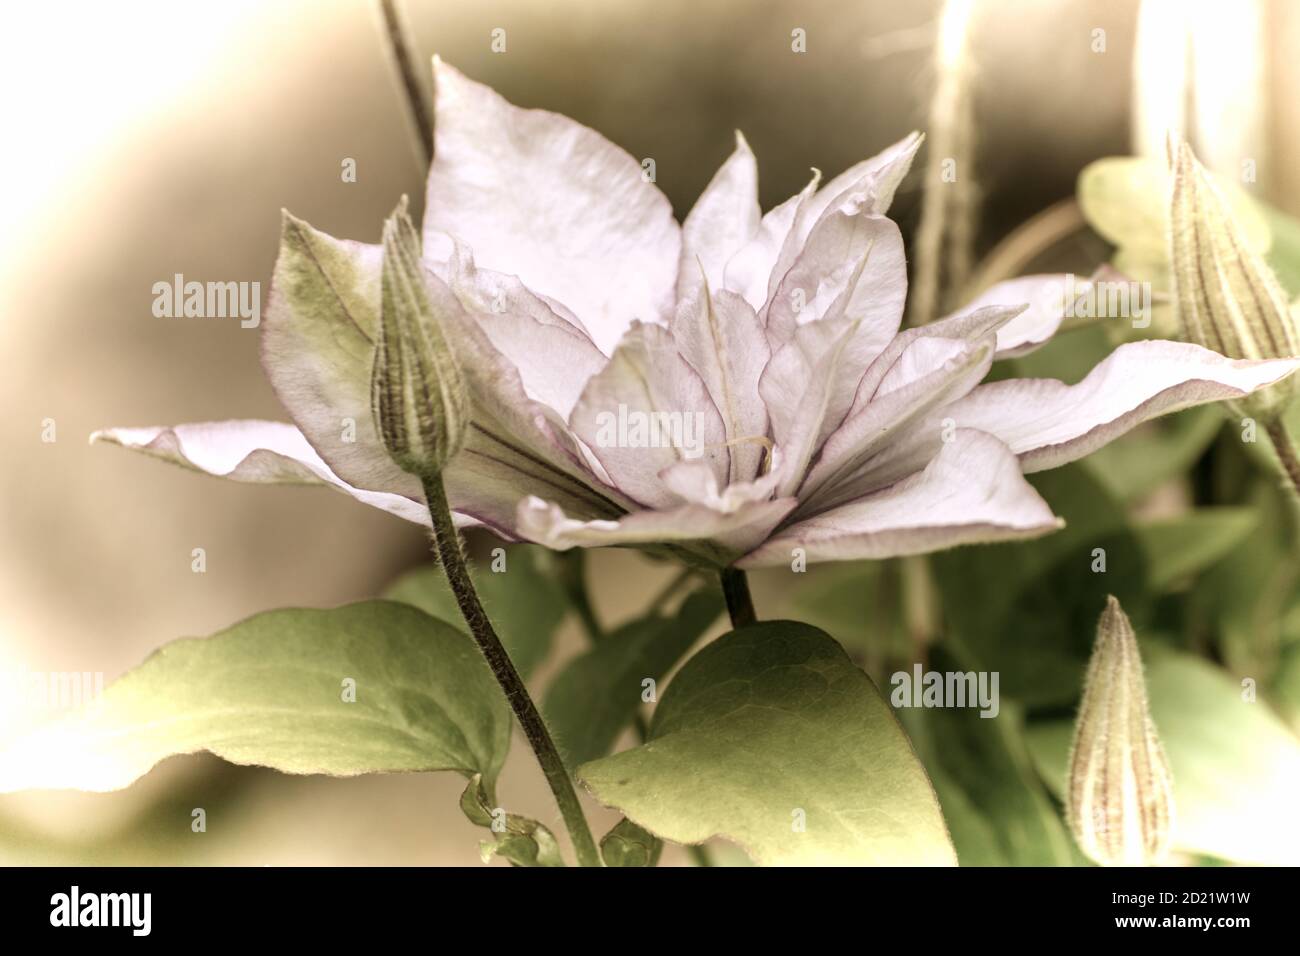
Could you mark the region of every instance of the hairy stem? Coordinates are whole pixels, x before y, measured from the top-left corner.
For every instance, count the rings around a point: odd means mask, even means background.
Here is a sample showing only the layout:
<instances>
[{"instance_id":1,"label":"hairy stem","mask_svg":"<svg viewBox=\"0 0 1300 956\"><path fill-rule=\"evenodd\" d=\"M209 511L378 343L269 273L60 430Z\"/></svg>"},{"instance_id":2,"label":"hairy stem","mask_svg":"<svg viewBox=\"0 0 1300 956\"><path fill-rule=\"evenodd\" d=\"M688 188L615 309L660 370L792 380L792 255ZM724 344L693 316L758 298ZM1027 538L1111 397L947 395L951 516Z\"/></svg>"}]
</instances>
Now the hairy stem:
<instances>
[{"instance_id":1,"label":"hairy stem","mask_svg":"<svg viewBox=\"0 0 1300 956\"><path fill-rule=\"evenodd\" d=\"M738 628L755 623L757 619L745 572L732 566L722 570L720 577L728 611L733 627Z\"/></svg>"},{"instance_id":2,"label":"hairy stem","mask_svg":"<svg viewBox=\"0 0 1300 956\"><path fill-rule=\"evenodd\" d=\"M454 526L441 477L424 478L424 489L433 525L435 549L466 623L504 693L543 771L570 835L580 866L601 866L600 857L570 777L538 710L482 607L472 584L458 533Z\"/></svg>"},{"instance_id":3,"label":"hairy stem","mask_svg":"<svg viewBox=\"0 0 1300 956\"><path fill-rule=\"evenodd\" d=\"M1280 418L1275 418L1265 426L1280 462L1294 490L1300 495L1300 458L1295 445Z\"/></svg>"}]
</instances>

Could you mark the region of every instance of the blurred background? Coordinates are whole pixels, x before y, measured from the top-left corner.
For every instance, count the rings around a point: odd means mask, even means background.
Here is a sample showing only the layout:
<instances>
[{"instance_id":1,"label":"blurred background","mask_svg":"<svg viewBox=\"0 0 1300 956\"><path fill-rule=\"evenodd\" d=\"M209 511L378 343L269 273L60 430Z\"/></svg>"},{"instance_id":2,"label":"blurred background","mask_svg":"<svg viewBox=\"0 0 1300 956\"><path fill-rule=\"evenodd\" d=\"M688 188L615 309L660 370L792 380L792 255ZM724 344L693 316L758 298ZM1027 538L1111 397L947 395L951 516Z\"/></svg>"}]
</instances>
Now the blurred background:
<instances>
[{"instance_id":1,"label":"blurred background","mask_svg":"<svg viewBox=\"0 0 1300 956\"><path fill-rule=\"evenodd\" d=\"M328 491L222 483L86 441L97 427L284 416L259 368L257 332L229 320L162 320L151 313L153 283L172 278L270 282L282 206L333 235L376 242L382 220L403 192L422 207L424 171L373 0L126 0L116 4L51 2L8 9L0 49L5 138L0 179L0 403L0 672L102 672L107 683L174 637L208 634L259 610L292 605L331 606L377 594L399 571L428 558L420 530ZM1204 159L1233 173L1240 156L1258 158L1258 195L1300 214L1300 145L1300 3L1139 3L1135 0L983 0L962 4L884 0L479 0L400 3L422 61L435 53L516 103L572 115L656 166L658 183L683 217L743 129L759 159L764 209L800 190L814 165L830 176L919 128L960 157L967 235L952 261L969 274L992 249L1017 266L1026 258L1001 243L1024 221L1072 195L1079 170L1096 157L1157 149L1168 124L1195 131ZM38 793L0 798L0 863L474 864L480 834L455 809L461 781L434 774L337 780L287 777L189 756L170 760L128 791L104 795ZM618 551L589 561L600 614L610 622L639 609L670 572ZM553 823L556 816L526 748L517 740L502 785L519 811ZM911 238L923 203L914 174L891 212ZM958 122L933 130L932 98L959 79ZM1065 228L1065 256L1103 258L1104 242ZM1190 16L1199 54L1193 62L1162 22ZM1214 80L1192 109L1182 98L1184 71L1195 68ZM190 808L207 808L208 832L190 833ZM574 623L566 623L559 657L580 646ZM1 735L33 716L8 710ZM190 570L195 547L207 551L206 573ZM492 30L506 30L506 52L492 52ZM342 182L340 164L355 159L356 182ZM760 615L780 598L759 587ZM806 53L792 51L793 30L805 31Z\"/></svg>"}]
</instances>

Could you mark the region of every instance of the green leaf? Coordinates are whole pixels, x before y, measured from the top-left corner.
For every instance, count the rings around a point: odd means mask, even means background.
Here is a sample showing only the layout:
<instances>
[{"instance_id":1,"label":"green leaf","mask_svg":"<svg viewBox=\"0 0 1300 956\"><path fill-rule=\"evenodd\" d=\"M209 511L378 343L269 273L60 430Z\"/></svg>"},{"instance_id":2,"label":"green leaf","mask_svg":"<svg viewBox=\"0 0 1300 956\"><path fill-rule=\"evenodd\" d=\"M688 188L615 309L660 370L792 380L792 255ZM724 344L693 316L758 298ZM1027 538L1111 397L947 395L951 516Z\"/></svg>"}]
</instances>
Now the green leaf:
<instances>
[{"instance_id":1,"label":"green leaf","mask_svg":"<svg viewBox=\"0 0 1300 956\"><path fill-rule=\"evenodd\" d=\"M739 844L762 864L952 864L956 860L933 790L902 729L872 683L825 632L798 622L773 620L732 631L708 645L683 666L657 707L647 744L580 766L578 774L597 798L661 838L693 845L719 835Z\"/></svg>"},{"instance_id":2,"label":"green leaf","mask_svg":"<svg viewBox=\"0 0 1300 956\"><path fill-rule=\"evenodd\" d=\"M208 638L178 640L163 647L82 709L14 741L0 752L0 791L71 788L104 792L126 787L166 757L207 750L233 763L267 766L287 773L349 776L377 772L453 770L494 780L507 754L511 729L509 706L473 641L459 630L402 604L376 600L328 610L278 610L256 615Z\"/></svg>"},{"instance_id":3,"label":"green leaf","mask_svg":"<svg viewBox=\"0 0 1300 956\"><path fill-rule=\"evenodd\" d=\"M1262 479L1256 483L1247 500L1258 517L1256 530L1200 579L1190 598L1195 619L1208 622L1217 637L1222 658L1229 670L1241 676L1251 676L1262 683L1273 673L1282 641L1284 616L1300 588L1300 563L1295 552L1295 516L1292 498L1272 481Z\"/></svg>"},{"instance_id":4,"label":"green leaf","mask_svg":"<svg viewBox=\"0 0 1300 956\"><path fill-rule=\"evenodd\" d=\"M1151 589L1164 592L1175 584L1193 577L1220 561L1247 538L1258 524L1258 516L1252 509L1244 507L1200 508L1175 518L1150 521L1137 525L1135 530L1146 554Z\"/></svg>"},{"instance_id":5,"label":"green leaf","mask_svg":"<svg viewBox=\"0 0 1300 956\"><path fill-rule=\"evenodd\" d=\"M608 867L652 867L657 865L663 846L662 841L628 819L624 818L600 840L600 848L603 860Z\"/></svg>"},{"instance_id":6,"label":"green leaf","mask_svg":"<svg viewBox=\"0 0 1300 956\"><path fill-rule=\"evenodd\" d=\"M1085 463L1089 471L1100 480L1117 499L1125 504L1135 502L1150 494L1171 479L1185 472L1204 454L1222 428L1225 420L1222 409L1214 406L1204 406L1185 410L1142 425L1129 434L1090 454Z\"/></svg>"},{"instance_id":7,"label":"green leaf","mask_svg":"<svg viewBox=\"0 0 1300 956\"><path fill-rule=\"evenodd\" d=\"M479 598L517 669L526 679L549 654L555 633L568 608L567 598L554 572L554 555L538 547L518 545L504 549L499 572L491 569L498 564L496 558L486 567L476 564L470 570ZM384 593L384 597L414 606L437 618L451 622L461 622L461 613L440 566L433 564L416 568L399 577Z\"/></svg>"},{"instance_id":8,"label":"green leaf","mask_svg":"<svg viewBox=\"0 0 1300 956\"><path fill-rule=\"evenodd\" d=\"M902 710L901 716L934 784L962 866L1067 866L1080 861L1061 818L1034 771L1023 739L1023 718L1016 707L1005 701L996 717L982 717L978 709L942 708Z\"/></svg>"},{"instance_id":9,"label":"green leaf","mask_svg":"<svg viewBox=\"0 0 1300 956\"><path fill-rule=\"evenodd\" d=\"M572 660L552 681L543 704L543 713L567 766L573 767L610 753L621 731L632 722L642 702L644 679L661 680L723 612L722 592L711 588L689 594L675 615L663 618L657 614L630 622L607 635L592 649Z\"/></svg>"},{"instance_id":10,"label":"green leaf","mask_svg":"<svg viewBox=\"0 0 1300 956\"><path fill-rule=\"evenodd\" d=\"M1093 162L1080 173L1076 193L1082 212L1092 228L1118 248L1113 264L1134 279L1151 282L1158 288L1168 287L1168 255L1167 246L1169 187L1167 166L1163 161L1144 157L1108 157ZM1269 224L1259 204L1235 183L1222 177L1215 177L1242 229L1249 247L1258 253L1268 250L1271 240Z\"/></svg>"},{"instance_id":11,"label":"green leaf","mask_svg":"<svg viewBox=\"0 0 1300 956\"><path fill-rule=\"evenodd\" d=\"M1244 700L1242 687L1222 670L1194 656L1145 645L1150 711L1172 771L1175 797L1174 848L1243 863L1274 865L1300 865L1300 829L1295 826L1296 795L1300 790L1300 739L1260 700ZM1030 726L1026 738L1038 769L1055 793L1062 794L1072 727L1067 720Z\"/></svg>"},{"instance_id":12,"label":"green leaf","mask_svg":"<svg viewBox=\"0 0 1300 956\"><path fill-rule=\"evenodd\" d=\"M1031 481L1066 524L1063 531L1033 541L967 547L932 555L932 566L945 611L945 644L968 669L1000 672L1000 692L1032 708L1068 705L1077 698L1095 634L1096 624L1108 594L1114 594L1136 620L1143 620L1150 608L1145 552L1128 527L1125 511L1087 470L1077 464L1031 476ZM1105 571L1093 571L1104 555Z\"/></svg>"},{"instance_id":13,"label":"green leaf","mask_svg":"<svg viewBox=\"0 0 1300 956\"><path fill-rule=\"evenodd\" d=\"M461 809L470 821L493 832L494 840L482 841L480 845L482 860L487 863L495 854L505 858L513 865L521 867L561 867L565 865L555 837L547 827L532 819L509 813L492 805L492 800L485 787L481 775L475 774L470 780L460 800Z\"/></svg>"}]
</instances>

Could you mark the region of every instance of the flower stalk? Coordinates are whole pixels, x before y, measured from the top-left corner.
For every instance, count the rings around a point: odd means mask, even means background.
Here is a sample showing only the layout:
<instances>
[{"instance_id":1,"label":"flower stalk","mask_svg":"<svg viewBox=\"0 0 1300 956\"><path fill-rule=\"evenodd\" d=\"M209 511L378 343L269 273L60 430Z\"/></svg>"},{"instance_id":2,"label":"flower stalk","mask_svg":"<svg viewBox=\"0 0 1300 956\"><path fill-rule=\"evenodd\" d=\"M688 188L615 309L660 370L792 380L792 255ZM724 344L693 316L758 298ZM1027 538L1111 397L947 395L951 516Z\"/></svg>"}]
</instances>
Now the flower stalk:
<instances>
[{"instance_id":1,"label":"flower stalk","mask_svg":"<svg viewBox=\"0 0 1300 956\"><path fill-rule=\"evenodd\" d=\"M480 602L472 583L459 537L454 525L441 476L431 475L422 478L425 495L433 525L436 553L466 623L505 695L543 771L570 835L580 866L601 866L600 856L566 767L523 680L516 670Z\"/></svg>"},{"instance_id":2,"label":"flower stalk","mask_svg":"<svg viewBox=\"0 0 1300 956\"><path fill-rule=\"evenodd\" d=\"M477 596L447 498L441 471L463 445L469 421L469 398L462 374L435 317L424 284L418 236L407 215L404 199L384 227L383 292L380 327L372 374L372 412L381 442L397 466L421 480L433 530L434 548L465 622L507 699L542 768L570 834L580 865L601 866L600 856L566 767L524 682L511 661Z\"/></svg>"},{"instance_id":3,"label":"flower stalk","mask_svg":"<svg viewBox=\"0 0 1300 956\"><path fill-rule=\"evenodd\" d=\"M757 618L745 571L734 567L727 567L720 572L721 582L728 611L733 627L737 629L756 622Z\"/></svg>"}]
</instances>

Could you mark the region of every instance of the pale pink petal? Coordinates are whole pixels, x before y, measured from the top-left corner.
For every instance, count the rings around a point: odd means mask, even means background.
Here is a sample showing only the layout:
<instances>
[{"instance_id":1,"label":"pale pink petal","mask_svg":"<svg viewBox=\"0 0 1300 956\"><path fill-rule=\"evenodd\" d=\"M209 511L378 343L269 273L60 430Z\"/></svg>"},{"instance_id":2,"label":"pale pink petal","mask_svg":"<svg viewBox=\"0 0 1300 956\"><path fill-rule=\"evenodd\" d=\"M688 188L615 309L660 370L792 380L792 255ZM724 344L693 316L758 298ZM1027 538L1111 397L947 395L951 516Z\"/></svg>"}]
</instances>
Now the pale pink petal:
<instances>
[{"instance_id":1,"label":"pale pink petal","mask_svg":"<svg viewBox=\"0 0 1300 956\"><path fill-rule=\"evenodd\" d=\"M588 380L603 368L609 359L597 349L577 319L563 313L525 287L516 277L477 267L469 248L459 244L450 262L430 264L431 269L452 288L463 307L473 315L492 346L517 370L525 393L531 399L544 404L566 421Z\"/></svg>"},{"instance_id":2,"label":"pale pink petal","mask_svg":"<svg viewBox=\"0 0 1300 956\"><path fill-rule=\"evenodd\" d=\"M816 224L828 210L839 207L853 192L864 196L864 208L869 215L884 216L891 205L897 189L907 174L925 136L915 130L903 139L870 158L854 165L829 181L800 211L798 233L801 239L806 239Z\"/></svg>"},{"instance_id":3,"label":"pale pink petal","mask_svg":"<svg viewBox=\"0 0 1300 956\"><path fill-rule=\"evenodd\" d=\"M891 220L870 215L862 194L855 194L826 214L809 235L797 258L782 278L767 308L766 322L769 338L776 344L788 343L796 328L813 320L843 318L861 323L861 334L868 337L878 354L898 332L907 291L906 261L901 233Z\"/></svg>"},{"instance_id":4,"label":"pale pink petal","mask_svg":"<svg viewBox=\"0 0 1300 956\"><path fill-rule=\"evenodd\" d=\"M564 303L580 317L603 352L610 353L632 320L665 320L672 306L681 244L680 232L666 197L644 177L640 162L592 130L553 112L516 108L490 89L435 58L436 116L435 157L429 173L425 224L425 256L443 260L451 255L449 235L468 243L481 267L517 276L529 289Z\"/></svg>"},{"instance_id":5,"label":"pale pink petal","mask_svg":"<svg viewBox=\"0 0 1300 956\"><path fill-rule=\"evenodd\" d=\"M177 425L168 427L112 428L96 432L91 437L92 442L107 442L204 473L236 481L253 483L326 485L341 491L364 503L419 524L430 525L430 518L422 497L416 500L395 494L357 489L340 479L320 457L297 428L287 423L255 420L228 421Z\"/></svg>"},{"instance_id":6,"label":"pale pink petal","mask_svg":"<svg viewBox=\"0 0 1300 956\"><path fill-rule=\"evenodd\" d=\"M800 207L811 199L816 192L821 174L815 170L812 179L802 191L763 215L757 234L728 261L724 271L724 286L729 290L737 292L762 316L771 295L797 253L801 244L793 234L793 228Z\"/></svg>"},{"instance_id":7,"label":"pale pink petal","mask_svg":"<svg viewBox=\"0 0 1300 956\"><path fill-rule=\"evenodd\" d=\"M1181 409L1210 402L1240 398L1291 374L1300 364L1300 358L1266 361L1232 360L1190 343L1153 340L1123 344L1073 387L1053 379L1009 380L982 385L941 413L962 428L977 428L999 436L1020 458L1026 473L1056 467L1087 455L1146 420Z\"/></svg>"},{"instance_id":8,"label":"pale pink petal","mask_svg":"<svg viewBox=\"0 0 1300 956\"><path fill-rule=\"evenodd\" d=\"M752 479L758 472L767 444L768 414L759 392L759 381L770 357L767 337L752 307L740 295L724 290L710 296L708 285L701 284L679 304L670 326L673 341L680 354L702 380L723 421L730 460L729 479L734 482Z\"/></svg>"},{"instance_id":9,"label":"pale pink petal","mask_svg":"<svg viewBox=\"0 0 1300 956\"><path fill-rule=\"evenodd\" d=\"M1049 507L1023 477L1016 457L998 439L980 432L959 429L924 470L874 494L787 527L737 563L741 568L790 564L799 548L808 561L874 559L925 553L965 544L1034 537L1062 526Z\"/></svg>"},{"instance_id":10,"label":"pale pink petal","mask_svg":"<svg viewBox=\"0 0 1300 956\"><path fill-rule=\"evenodd\" d=\"M997 358L1010 358L1028 353L1050 340L1060 326L1070 305L1066 298L1075 300L1089 293L1093 285L1090 280L1066 274L1028 275L998 283L983 292L946 321L970 314L984 307L1026 305L1025 310L998 330Z\"/></svg>"},{"instance_id":11,"label":"pale pink petal","mask_svg":"<svg viewBox=\"0 0 1300 956\"><path fill-rule=\"evenodd\" d=\"M731 513L751 503L770 500L773 496L779 479L779 471L775 470L753 480L732 483L724 487L720 486L716 474L705 462L698 460L678 462L661 472L660 476L665 486L681 499L684 503L704 505L716 511Z\"/></svg>"},{"instance_id":12,"label":"pale pink petal","mask_svg":"<svg viewBox=\"0 0 1300 956\"><path fill-rule=\"evenodd\" d=\"M810 461L826 437L838 427L849 410L864 369L872 356L863 352L871 344L859 334L860 324L855 322L833 322L828 320L800 326L791 340L774 354L760 380L760 392L770 417L774 442L782 457L777 495L792 495L800 484Z\"/></svg>"},{"instance_id":13,"label":"pale pink petal","mask_svg":"<svg viewBox=\"0 0 1300 956\"><path fill-rule=\"evenodd\" d=\"M315 450L339 478L354 487L390 492L414 499L421 495L420 481L398 469L384 448L373 425L369 387L380 298L382 247L335 239L286 213L283 217L281 243L261 337L262 364L279 399Z\"/></svg>"},{"instance_id":14,"label":"pale pink petal","mask_svg":"<svg viewBox=\"0 0 1300 956\"><path fill-rule=\"evenodd\" d=\"M724 483L729 472L729 453L722 419L702 380L677 351L669 330L657 325L636 323L622 340L605 369L590 380L571 416L570 427L600 462L618 489L644 507L663 507L673 502L658 473L681 460L702 458Z\"/></svg>"},{"instance_id":15,"label":"pale pink petal","mask_svg":"<svg viewBox=\"0 0 1300 956\"><path fill-rule=\"evenodd\" d=\"M701 283L701 268L709 287L722 290L725 266L759 231L762 216L758 201L758 176L756 160L742 134L737 130L735 150L720 168L688 214L682 226L682 251L677 280L677 295L679 300L696 291Z\"/></svg>"},{"instance_id":16,"label":"pale pink petal","mask_svg":"<svg viewBox=\"0 0 1300 956\"><path fill-rule=\"evenodd\" d=\"M914 339L884 379L872 400L853 414L826 441L815 464L799 490L800 509L824 510L873 490L859 485L859 479L873 456L901 436L936 408L942 407L970 392L989 370L993 360L994 338L991 332L975 340L922 337Z\"/></svg>"},{"instance_id":17,"label":"pale pink petal","mask_svg":"<svg viewBox=\"0 0 1300 956\"><path fill-rule=\"evenodd\" d=\"M569 518L559 506L531 496L519 506L517 527L524 538L557 550L572 548L664 544L681 548L700 560L716 564L726 564L764 539L770 532L796 505L794 498L753 502L730 512L719 511L704 505L689 504L667 509L639 511L614 520L581 521Z\"/></svg>"}]
</instances>

